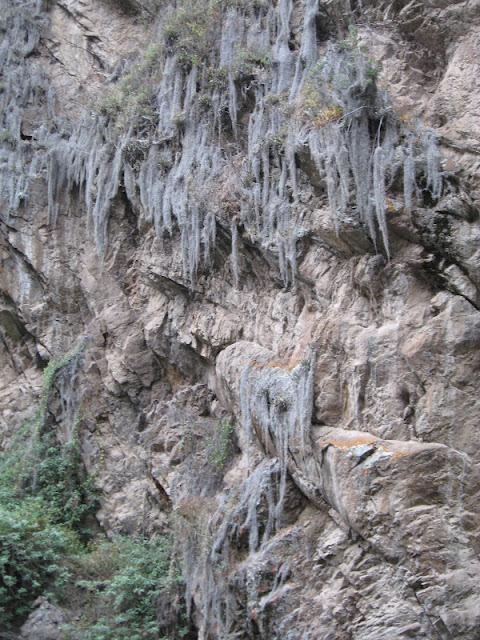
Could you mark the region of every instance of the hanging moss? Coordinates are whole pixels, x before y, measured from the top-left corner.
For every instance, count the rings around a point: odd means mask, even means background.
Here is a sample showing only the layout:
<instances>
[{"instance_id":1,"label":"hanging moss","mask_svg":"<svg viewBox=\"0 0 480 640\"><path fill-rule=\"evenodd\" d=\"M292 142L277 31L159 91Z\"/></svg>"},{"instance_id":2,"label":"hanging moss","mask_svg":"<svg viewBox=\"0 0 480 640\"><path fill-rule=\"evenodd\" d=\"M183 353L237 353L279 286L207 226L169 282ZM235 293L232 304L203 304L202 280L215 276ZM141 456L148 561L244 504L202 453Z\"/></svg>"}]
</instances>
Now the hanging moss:
<instances>
[{"instance_id":1,"label":"hanging moss","mask_svg":"<svg viewBox=\"0 0 480 640\"><path fill-rule=\"evenodd\" d=\"M318 59L319 0L307 0L297 42L292 42L292 0L276 4L255 1L199 0L182 2L159 13L159 41L128 65L117 80L111 81L98 105L75 125L56 124L57 130L41 134L46 153L29 159L30 145L21 140L18 109L12 109L8 126L4 124L6 161L0 164L0 180L12 210L27 201L31 177L47 167L50 222L54 226L63 204L68 210L70 193L76 188L84 199L99 254L107 253L110 210L120 190L124 190L133 210L154 226L157 234L179 235L185 281L193 285L201 273L210 269L215 245L217 220L235 216L235 225L247 239L278 258L280 280L285 287L295 286L298 241L307 231L301 226L307 210L299 189L298 156L308 151L326 192L335 229L340 234L344 221L353 221L369 236L375 248L389 256L388 204L402 198L408 211L427 191L435 201L442 192L442 176L436 136L416 126L410 131L396 118L388 96L377 88L378 70L363 51L354 32L343 42L329 45L322 60ZM44 14L30 4L21 8L30 47L38 43L39 30L26 25L44 20ZM403 196L392 192L403 172ZM245 155L245 162L236 167L239 152Z\"/></svg>"}]
</instances>

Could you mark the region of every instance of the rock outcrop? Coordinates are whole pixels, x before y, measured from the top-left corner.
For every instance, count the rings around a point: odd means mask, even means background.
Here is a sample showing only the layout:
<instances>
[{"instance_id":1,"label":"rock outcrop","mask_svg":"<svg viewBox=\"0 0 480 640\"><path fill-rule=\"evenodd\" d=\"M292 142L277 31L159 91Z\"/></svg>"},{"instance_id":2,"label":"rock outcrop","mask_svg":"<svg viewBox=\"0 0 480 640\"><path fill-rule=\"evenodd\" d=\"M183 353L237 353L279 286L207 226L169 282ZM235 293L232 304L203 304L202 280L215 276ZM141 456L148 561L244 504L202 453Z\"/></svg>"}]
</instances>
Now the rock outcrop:
<instances>
[{"instance_id":1,"label":"rock outcrop","mask_svg":"<svg viewBox=\"0 0 480 640\"><path fill-rule=\"evenodd\" d=\"M36 410L44 365L84 343L81 363L59 375L49 411L60 442L68 439L73 415L81 414L79 436L82 458L102 494L97 520L108 533L147 534L172 526L186 584L189 612L201 639L376 640L388 639L473 640L479 637L480 547L478 422L480 414L480 229L478 41L480 37L479 2L356 2L305 0L166 1L144 0L0 0L1 59L0 118L0 442L4 443ZM48 605L43 604L26 623L32 626Z\"/></svg>"},{"instance_id":2,"label":"rock outcrop","mask_svg":"<svg viewBox=\"0 0 480 640\"><path fill-rule=\"evenodd\" d=\"M61 640L64 635L62 628L68 620L62 610L52 605L44 598L39 598L34 604L35 608L23 626L22 626L20 638L26 640Z\"/></svg>"}]
</instances>

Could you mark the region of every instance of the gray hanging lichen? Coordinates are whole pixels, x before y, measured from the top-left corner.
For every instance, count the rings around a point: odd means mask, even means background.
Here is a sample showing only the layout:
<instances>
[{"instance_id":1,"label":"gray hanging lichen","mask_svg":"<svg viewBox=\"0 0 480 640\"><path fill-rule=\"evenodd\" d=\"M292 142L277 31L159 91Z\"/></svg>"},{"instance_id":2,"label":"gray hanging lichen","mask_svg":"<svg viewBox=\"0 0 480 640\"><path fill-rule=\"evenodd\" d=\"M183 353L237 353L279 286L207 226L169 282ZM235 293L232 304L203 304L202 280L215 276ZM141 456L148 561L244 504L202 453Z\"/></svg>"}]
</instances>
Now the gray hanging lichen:
<instances>
[{"instance_id":1,"label":"gray hanging lichen","mask_svg":"<svg viewBox=\"0 0 480 640\"><path fill-rule=\"evenodd\" d=\"M52 113L52 103L53 97L40 65L30 58L39 43L41 35L47 23L43 0L0 0L0 7L0 142L0 201L2 205L2 217L7 223L11 214L27 201L30 183L41 173L44 160L42 145ZM30 129L25 113L28 109L42 103L47 105L47 116L43 125Z\"/></svg>"},{"instance_id":2,"label":"gray hanging lichen","mask_svg":"<svg viewBox=\"0 0 480 640\"><path fill-rule=\"evenodd\" d=\"M247 548L250 555L263 550L283 523L283 514L286 492L289 455L300 456L304 461L310 454L310 434L313 406L313 375L315 363L315 352L310 350L303 361L291 369L274 363L258 366L255 362L245 368L240 380L240 399L242 415L242 426L249 446L254 446L254 440L273 456L251 467L249 475L239 488L227 494L210 517L206 528L211 534L205 537L212 541L202 549L202 560L198 560L198 544L183 544L183 574L187 587L187 601L198 588L202 590L202 618L204 626L200 631L200 638L216 637L230 639L245 624L249 625L249 614L258 604L257 573L250 571L243 577L248 600L241 608L233 595L232 584L236 578L228 571L239 549ZM197 555L196 563L192 561L192 551L195 547ZM192 566L201 567L196 571L191 571Z\"/></svg>"},{"instance_id":3,"label":"gray hanging lichen","mask_svg":"<svg viewBox=\"0 0 480 640\"><path fill-rule=\"evenodd\" d=\"M414 195L420 196L418 175L433 198L441 196L442 178L436 134L419 126L409 130L396 116L387 94L376 86L376 70L352 34L341 44L329 44L321 55L317 35L317 22L321 20L319 0L306 0L299 40L292 46L292 0L282 0L277 4L256 1L228 2L200 1L179 3L158 14L157 39L142 55L113 71L104 99L74 125L56 120L54 128L47 123L36 132L36 152L21 137L22 107L48 93L39 69L23 61L38 43L46 18L40 2L6 4L1 27L9 34L2 48L5 87L1 95L3 111L1 165L1 194L12 212L27 198L29 180L43 170L47 172L50 221L55 225L61 205L74 187L80 189L100 256L108 249L108 224L113 203L121 188L139 217L154 225L157 235L180 233L184 276L193 284L201 270L211 266L218 224L237 235L240 223L244 237L277 255L281 277L285 287L294 284L297 270L297 242L307 231L301 226L305 208L299 183L299 154L308 152L324 184L335 229L341 235L344 220L357 219L378 250L390 255L387 212L397 194L390 194L397 176L403 174L403 205L410 211ZM236 286L240 276L235 252L238 236L232 237L232 271ZM238 153L246 145L245 160L238 164ZM224 218L229 215L237 220L234 226Z\"/></svg>"}]
</instances>

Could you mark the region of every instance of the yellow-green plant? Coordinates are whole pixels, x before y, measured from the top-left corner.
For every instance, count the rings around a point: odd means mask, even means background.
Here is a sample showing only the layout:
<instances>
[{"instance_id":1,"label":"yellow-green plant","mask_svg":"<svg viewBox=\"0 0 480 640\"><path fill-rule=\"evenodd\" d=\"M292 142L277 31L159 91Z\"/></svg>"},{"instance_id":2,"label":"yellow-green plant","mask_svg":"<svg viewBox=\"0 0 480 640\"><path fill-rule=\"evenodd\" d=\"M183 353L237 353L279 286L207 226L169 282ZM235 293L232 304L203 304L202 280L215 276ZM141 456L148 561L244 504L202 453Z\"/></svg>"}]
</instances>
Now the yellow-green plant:
<instances>
[{"instance_id":1,"label":"yellow-green plant","mask_svg":"<svg viewBox=\"0 0 480 640\"><path fill-rule=\"evenodd\" d=\"M211 49L211 44L218 26L221 7L219 0L182 0L179 4L176 11L170 16L164 27L164 37L168 50L177 55L180 63L186 68L194 66L207 59Z\"/></svg>"},{"instance_id":2,"label":"yellow-green plant","mask_svg":"<svg viewBox=\"0 0 480 640\"><path fill-rule=\"evenodd\" d=\"M218 427L209 444L208 453L208 457L211 464L219 471L223 471L235 452L235 426L227 420L223 420Z\"/></svg>"},{"instance_id":3,"label":"yellow-green plant","mask_svg":"<svg viewBox=\"0 0 480 640\"><path fill-rule=\"evenodd\" d=\"M125 131L131 126L135 128L148 126L153 122L155 115L153 103L154 99L154 88L158 83L161 77L163 53L163 46L158 43L149 46L141 60L132 66L130 70L113 85L109 88L96 105L96 110L100 113L107 116L115 121L116 128L120 131Z\"/></svg>"},{"instance_id":4,"label":"yellow-green plant","mask_svg":"<svg viewBox=\"0 0 480 640\"><path fill-rule=\"evenodd\" d=\"M261 70L269 66L271 62L271 60L268 52L266 51L243 48L236 49L233 67L233 71L237 77L249 77L257 75Z\"/></svg>"}]
</instances>

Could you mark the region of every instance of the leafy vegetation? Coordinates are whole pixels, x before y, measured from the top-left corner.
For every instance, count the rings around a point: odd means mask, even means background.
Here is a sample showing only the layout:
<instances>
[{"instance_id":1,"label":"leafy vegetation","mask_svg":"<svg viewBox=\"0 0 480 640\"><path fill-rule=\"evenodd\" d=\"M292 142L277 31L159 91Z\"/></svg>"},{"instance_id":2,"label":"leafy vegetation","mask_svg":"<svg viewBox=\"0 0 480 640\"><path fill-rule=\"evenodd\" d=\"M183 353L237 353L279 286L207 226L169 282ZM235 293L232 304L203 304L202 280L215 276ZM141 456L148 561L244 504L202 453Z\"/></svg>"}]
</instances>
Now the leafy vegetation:
<instances>
[{"instance_id":1,"label":"leafy vegetation","mask_svg":"<svg viewBox=\"0 0 480 640\"><path fill-rule=\"evenodd\" d=\"M256 50L249 48L238 48L235 53L233 68L236 77L241 78L248 78L256 75L263 69L267 68L271 63L271 59L268 51L260 50Z\"/></svg>"},{"instance_id":2,"label":"leafy vegetation","mask_svg":"<svg viewBox=\"0 0 480 640\"><path fill-rule=\"evenodd\" d=\"M219 12L221 4L218 0L183 0L178 3L178 7L165 24L164 33L165 41L169 52L177 54L180 64L187 69L198 64L207 57L211 49L212 37L218 24Z\"/></svg>"},{"instance_id":3,"label":"leafy vegetation","mask_svg":"<svg viewBox=\"0 0 480 640\"><path fill-rule=\"evenodd\" d=\"M23 471L16 476L21 483L21 487L26 495L36 495L43 499L48 506L49 519L52 523L66 526L77 532L82 536L88 538L86 526L89 516L94 513L97 507L97 498L92 479L85 474L78 445L78 433L79 419L75 417L75 424L71 425L71 440L62 445L58 441L55 432L47 427L48 407L56 376L75 359L81 356L82 346L59 358L51 360L43 372L43 382L40 403L33 424L33 432L30 437L30 450L28 456L19 456L19 464L23 464Z\"/></svg>"},{"instance_id":4,"label":"leafy vegetation","mask_svg":"<svg viewBox=\"0 0 480 640\"><path fill-rule=\"evenodd\" d=\"M333 49L330 49L325 57L313 66L298 98L297 105L297 113L303 120L317 128L321 128L328 124L343 121L343 116L347 120L351 110L354 114L356 109L374 107L376 91L376 82L379 70L377 64L368 57L368 52L359 40L358 33L355 27L350 27L348 37L338 43L338 51L332 56Z\"/></svg>"},{"instance_id":5,"label":"leafy vegetation","mask_svg":"<svg viewBox=\"0 0 480 640\"><path fill-rule=\"evenodd\" d=\"M88 517L96 508L96 496L92 482L84 473L75 439L64 447L57 442L54 433L45 430L49 401L56 375L80 353L76 350L57 360L52 360L44 371L42 391L39 407L33 420L20 429L0 459L0 628L9 628L27 615L34 598L46 591L55 592L60 590L68 576L63 564L63 556L77 551L86 532L84 526Z\"/></svg>"},{"instance_id":6,"label":"leafy vegetation","mask_svg":"<svg viewBox=\"0 0 480 640\"><path fill-rule=\"evenodd\" d=\"M223 471L235 452L235 428L233 424L226 420L223 420L209 443L208 458L210 463L219 471Z\"/></svg>"},{"instance_id":7,"label":"leafy vegetation","mask_svg":"<svg viewBox=\"0 0 480 640\"><path fill-rule=\"evenodd\" d=\"M188 636L188 628L183 616L184 609L178 577L171 570L171 543L166 536L151 539L119 537L109 541L102 537L93 540L92 516L97 507L97 496L92 479L84 471L79 450L77 417L71 431L71 440L62 446L50 424L49 405L57 377L76 358L80 356L80 350L74 350L60 359L52 360L44 371L40 403L33 420L20 429L0 458L0 630L13 629L23 622L30 611L33 601L40 595L81 612L79 621L65 630L67 637L77 640L164 640L176 640Z\"/></svg>"},{"instance_id":8,"label":"leafy vegetation","mask_svg":"<svg viewBox=\"0 0 480 640\"><path fill-rule=\"evenodd\" d=\"M101 541L73 560L76 579L69 597L82 603L82 616L80 621L68 628L68 637L73 639L92 640L159 640L162 633L168 633L169 640L186 637L188 630L185 621L181 619L182 604L179 594L179 580L171 571L171 543L166 537L157 537L150 539L118 537L111 541ZM160 623L157 612L159 608L167 612Z\"/></svg>"},{"instance_id":9,"label":"leafy vegetation","mask_svg":"<svg viewBox=\"0 0 480 640\"><path fill-rule=\"evenodd\" d=\"M0 628L7 630L20 621L28 614L35 598L47 590L53 591L60 590L68 578L68 573L62 566L62 559L66 554L71 553L78 543L74 534L63 526L53 524L49 517L48 505L41 497L31 497L6 501L4 490L0 507Z\"/></svg>"},{"instance_id":10,"label":"leafy vegetation","mask_svg":"<svg viewBox=\"0 0 480 640\"><path fill-rule=\"evenodd\" d=\"M298 104L298 115L304 120L310 123L315 127L320 128L332 122L339 120L343 114L343 109L338 105L327 104L324 98L318 90L314 77L310 81L306 82L299 97Z\"/></svg>"},{"instance_id":11,"label":"leafy vegetation","mask_svg":"<svg viewBox=\"0 0 480 640\"><path fill-rule=\"evenodd\" d=\"M38 431L43 427L47 414L50 397L57 374L65 367L72 362L75 358L79 357L83 349L83 344L80 344L80 346L58 358L52 358L43 372L43 376L42 389L39 407L36 413L35 420L35 424Z\"/></svg>"},{"instance_id":12,"label":"leafy vegetation","mask_svg":"<svg viewBox=\"0 0 480 640\"><path fill-rule=\"evenodd\" d=\"M0 131L0 143L5 144L10 144L14 146L16 142L14 137L10 131L5 129Z\"/></svg>"},{"instance_id":13,"label":"leafy vegetation","mask_svg":"<svg viewBox=\"0 0 480 640\"><path fill-rule=\"evenodd\" d=\"M95 108L102 114L107 116L115 121L116 126L119 131L126 131L131 125L136 128L149 127L154 117L154 89L157 85L161 76L161 64L163 48L159 43L150 45L143 56L142 60L133 65L127 73L107 91Z\"/></svg>"},{"instance_id":14,"label":"leafy vegetation","mask_svg":"<svg viewBox=\"0 0 480 640\"><path fill-rule=\"evenodd\" d=\"M82 464L79 449L76 442L70 443L63 447L59 446L54 440L54 436L50 434L43 439L42 459L38 469L37 482L37 493L42 496L48 505L51 521L55 524L62 524L78 532L81 537L89 539L88 517L97 509L97 494L91 477L85 475Z\"/></svg>"}]
</instances>

